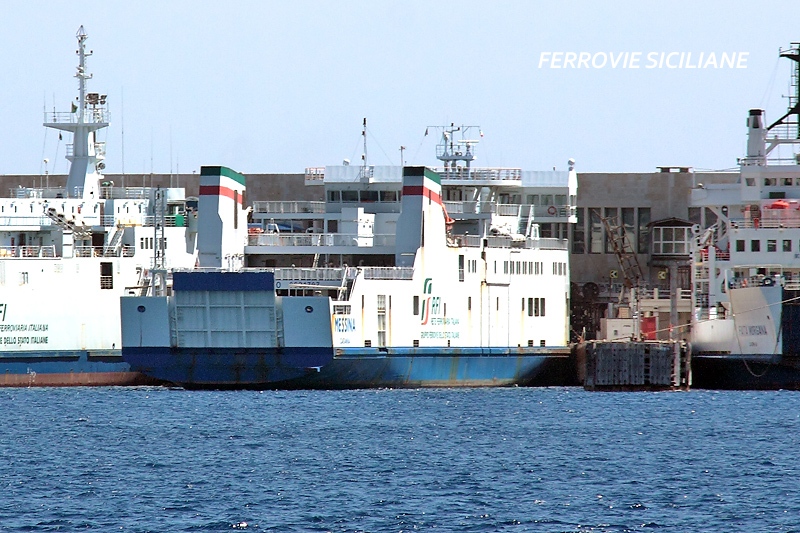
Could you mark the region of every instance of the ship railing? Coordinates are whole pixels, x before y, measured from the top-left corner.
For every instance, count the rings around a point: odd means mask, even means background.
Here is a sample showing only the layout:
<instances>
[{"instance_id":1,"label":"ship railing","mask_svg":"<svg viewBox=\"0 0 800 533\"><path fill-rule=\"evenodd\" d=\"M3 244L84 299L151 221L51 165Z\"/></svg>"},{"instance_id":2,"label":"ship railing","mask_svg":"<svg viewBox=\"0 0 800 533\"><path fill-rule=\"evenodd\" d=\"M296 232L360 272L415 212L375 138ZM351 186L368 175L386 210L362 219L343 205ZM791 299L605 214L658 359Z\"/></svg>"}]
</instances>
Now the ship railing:
<instances>
[{"instance_id":1,"label":"ship railing","mask_svg":"<svg viewBox=\"0 0 800 533\"><path fill-rule=\"evenodd\" d=\"M73 124L78 123L79 117L83 115L83 122L89 124L107 124L109 119L109 114L106 108L99 106L86 109L81 113L75 112L49 112L45 111L44 116L44 124L61 124L66 123Z\"/></svg>"},{"instance_id":2,"label":"ship railing","mask_svg":"<svg viewBox=\"0 0 800 533\"><path fill-rule=\"evenodd\" d=\"M169 215L163 217L164 227L183 227L186 223L184 215ZM143 226L151 227L155 226L159 217L151 216L144 217L144 222Z\"/></svg>"},{"instance_id":3,"label":"ship railing","mask_svg":"<svg viewBox=\"0 0 800 533\"><path fill-rule=\"evenodd\" d=\"M48 226L52 225L52 220L45 216L37 215L32 215L30 216L0 216L0 227L40 226Z\"/></svg>"},{"instance_id":4,"label":"ship railing","mask_svg":"<svg viewBox=\"0 0 800 533\"><path fill-rule=\"evenodd\" d=\"M324 180L325 167L307 167L305 170L305 181L311 181L315 182Z\"/></svg>"},{"instance_id":5,"label":"ship railing","mask_svg":"<svg viewBox=\"0 0 800 533\"><path fill-rule=\"evenodd\" d=\"M455 235L451 239L457 246L476 247L481 247L484 240L487 247L494 248L522 248L556 250L568 250L568 241L564 239L548 238L538 238L540 239L514 237L510 236L492 236L482 237L474 235Z\"/></svg>"},{"instance_id":6,"label":"ship railing","mask_svg":"<svg viewBox=\"0 0 800 533\"><path fill-rule=\"evenodd\" d=\"M410 267L361 267L360 269L363 273L365 279L394 280L409 280L413 278L414 268Z\"/></svg>"},{"instance_id":7,"label":"ship railing","mask_svg":"<svg viewBox=\"0 0 800 533\"><path fill-rule=\"evenodd\" d=\"M0 246L0 258L52 258L56 257L55 246L50 245L46 246Z\"/></svg>"},{"instance_id":8,"label":"ship railing","mask_svg":"<svg viewBox=\"0 0 800 533\"><path fill-rule=\"evenodd\" d=\"M253 204L253 212L258 213L273 213L277 214L296 213L326 213L326 203L321 201L255 201Z\"/></svg>"},{"instance_id":9,"label":"ship railing","mask_svg":"<svg viewBox=\"0 0 800 533\"><path fill-rule=\"evenodd\" d=\"M151 187L115 187L111 181L112 185L100 187L100 199L146 199L150 197Z\"/></svg>"},{"instance_id":10,"label":"ship railing","mask_svg":"<svg viewBox=\"0 0 800 533\"><path fill-rule=\"evenodd\" d=\"M345 276L347 269L346 267L341 267L329 268L325 267L317 268L309 268L294 267L290 268L276 268L272 270L276 281L329 281L340 282Z\"/></svg>"},{"instance_id":11,"label":"ship railing","mask_svg":"<svg viewBox=\"0 0 800 533\"><path fill-rule=\"evenodd\" d=\"M505 168L499 167L495 168L467 167L448 168L440 167L434 167L433 170L439 174L442 179L485 181L521 181L521 169L517 168Z\"/></svg>"},{"instance_id":12,"label":"ship railing","mask_svg":"<svg viewBox=\"0 0 800 533\"><path fill-rule=\"evenodd\" d=\"M248 246L333 246L350 247L395 246L395 234L383 234L367 235L332 233L300 233L296 234L288 233L262 233L260 234L248 234Z\"/></svg>"},{"instance_id":13,"label":"ship railing","mask_svg":"<svg viewBox=\"0 0 800 533\"><path fill-rule=\"evenodd\" d=\"M133 257L135 254L135 246L125 245L116 250L106 250L104 246L75 246L73 247L75 257Z\"/></svg>"},{"instance_id":14,"label":"ship railing","mask_svg":"<svg viewBox=\"0 0 800 533\"><path fill-rule=\"evenodd\" d=\"M715 252L715 260L724 261L730 261L730 252L726 250L722 250L716 247ZM704 262L708 261L709 253L709 248L704 248L700 250L701 261Z\"/></svg>"},{"instance_id":15,"label":"ship railing","mask_svg":"<svg viewBox=\"0 0 800 533\"><path fill-rule=\"evenodd\" d=\"M492 202L468 201L445 201L444 205L450 215L457 214L491 213L503 216L527 216L532 213L534 217L538 219L551 218L563 218L576 216L577 210L576 206L566 205L553 205L547 206L543 205L521 204L500 204Z\"/></svg>"},{"instance_id":16,"label":"ship railing","mask_svg":"<svg viewBox=\"0 0 800 533\"><path fill-rule=\"evenodd\" d=\"M99 157L104 157L106 154L105 142L94 142L95 155ZM66 145L66 157L74 157L74 144L71 143Z\"/></svg>"},{"instance_id":17,"label":"ship railing","mask_svg":"<svg viewBox=\"0 0 800 533\"><path fill-rule=\"evenodd\" d=\"M496 204L493 202L467 201L445 201L444 204L448 214L469 214L494 213L496 210Z\"/></svg>"},{"instance_id":18,"label":"ship railing","mask_svg":"<svg viewBox=\"0 0 800 533\"><path fill-rule=\"evenodd\" d=\"M731 220L732 227L749 229L756 228L800 228L800 218L795 210L770 210L773 211L782 211L787 212L778 215L772 214L760 217L753 217L749 219L744 218Z\"/></svg>"}]
</instances>

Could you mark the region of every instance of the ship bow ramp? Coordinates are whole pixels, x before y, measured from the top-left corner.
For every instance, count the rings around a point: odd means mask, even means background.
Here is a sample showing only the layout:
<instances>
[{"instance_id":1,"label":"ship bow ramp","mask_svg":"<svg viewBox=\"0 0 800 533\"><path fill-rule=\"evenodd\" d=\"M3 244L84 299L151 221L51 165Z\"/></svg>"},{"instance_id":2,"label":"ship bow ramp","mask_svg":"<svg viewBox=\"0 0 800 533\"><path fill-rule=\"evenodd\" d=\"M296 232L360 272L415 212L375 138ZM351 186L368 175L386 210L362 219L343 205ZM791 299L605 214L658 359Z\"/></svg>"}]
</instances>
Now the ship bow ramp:
<instances>
[{"instance_id":1,"label":"ship bow ramp","mask_svg":"<svg viewBox=\"0 0 800 533\"><path fill-rule=\"evenodd\" d=\"M250 272L174 272L172 297L126 297L121 299L123 345L123 356L131 366L144 373L166 381L189 386L216 388L267 387L272 383L291 380L316 372L333 358L329 298L317 296L284 298L275 296L273 272L254 271Z\"/></svg>"}]
</instances>

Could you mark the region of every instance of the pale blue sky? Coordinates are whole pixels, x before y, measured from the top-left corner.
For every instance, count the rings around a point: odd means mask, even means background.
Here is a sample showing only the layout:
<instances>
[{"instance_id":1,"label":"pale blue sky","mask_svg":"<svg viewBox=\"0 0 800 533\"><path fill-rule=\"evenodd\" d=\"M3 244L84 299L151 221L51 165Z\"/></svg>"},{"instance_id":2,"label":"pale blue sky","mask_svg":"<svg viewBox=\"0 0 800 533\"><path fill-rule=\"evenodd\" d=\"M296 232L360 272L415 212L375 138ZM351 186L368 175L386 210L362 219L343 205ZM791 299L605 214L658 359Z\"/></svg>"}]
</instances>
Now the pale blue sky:
<instances>
[{"instance_id":1,"label":"pale blue sky","mask_svg":"<svg viewBox=\"0 0 800 533\"><path fill-rule=\"evenodd\" d=\"M290 172L361 158L361 119L367 116L369 163L398 164L402 144L410 164L434 164L435 135L424 137L426 126L455 122L480 125L485 135L478 149L478 166L520 167L526 170L564 169L568 158L576 158L578 171L648 172L663 164L713 170L734 167L745 146L745 118L749 107L766 107L768 123L785 112L790 62L777 56L778 49L800 39L796 1L753 2L441 1L214 1L56 2L5 0L0 38L4 76L0 89L0 117L6 125L0 135L0 174L40 174L45 156L51 173L65 173L64 141L58 147L57 134L42 127L42 107L66 111L77 90L75 33L81 24L89 35L91 90L108 94L112 123L107 132L107 173L123 171L122 128L124 123L124 171L129 174L199 170L201 165L225 165L245 173ZM538 69L540 54L544 52L748 52L747 69Z\"/></svg>"}]
</instances>

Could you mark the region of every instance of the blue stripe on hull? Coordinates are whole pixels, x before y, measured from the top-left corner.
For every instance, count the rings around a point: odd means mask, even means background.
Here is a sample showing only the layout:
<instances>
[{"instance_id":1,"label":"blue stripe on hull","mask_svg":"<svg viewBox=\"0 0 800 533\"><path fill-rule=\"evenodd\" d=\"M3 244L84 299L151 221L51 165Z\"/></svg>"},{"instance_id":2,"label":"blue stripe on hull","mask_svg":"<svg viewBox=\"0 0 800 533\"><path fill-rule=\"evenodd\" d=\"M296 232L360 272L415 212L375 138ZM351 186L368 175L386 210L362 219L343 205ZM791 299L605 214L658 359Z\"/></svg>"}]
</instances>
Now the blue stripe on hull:
<instances>
[{"instance_id":1,"label":"blue stripe on hull","mask_svg":"<svg viewBox=\"0 0 800 533\"><path fill-rule=\"evenodd\" d=\"M703 389L752 390L776 390L781 389L800 390L800 358L768 354L760 355L730 355L692 354L692 387Z\"/></svg>"},{"instance_id":2,"label":"blue stripe on hull","mask_svg":"<svg viewBox=\"0 0 800 533\"><path fill-rule=\"evenodd\" d=\"M160 348L125 348L124 356L134 368L150 376L192 388L300 388L333 389L339 388L408 387L542 385L576 385L573 361L563 350L557 353L539 349L513 355L506 349L496 354L485 354L485 350L420 349L394 350L390 352L351 350L333 357L330 348L268 350L262 349L173 350Z\"/></svg>"},{"instance_id":3,"label":"blue stripe on hull","mask_svg":"<svg viewBox=\"0 0 800 533\"><path fill-rule=\"evenodd\" d=\"M154 380L131 370L130 365L122 359L120 350L87 351L83 350L70 350L68 351L30 351L0 352L0 386L64 386L87 385L99 386L112 385L130 385L153 384Z\"/></svg>"}]
</instances>

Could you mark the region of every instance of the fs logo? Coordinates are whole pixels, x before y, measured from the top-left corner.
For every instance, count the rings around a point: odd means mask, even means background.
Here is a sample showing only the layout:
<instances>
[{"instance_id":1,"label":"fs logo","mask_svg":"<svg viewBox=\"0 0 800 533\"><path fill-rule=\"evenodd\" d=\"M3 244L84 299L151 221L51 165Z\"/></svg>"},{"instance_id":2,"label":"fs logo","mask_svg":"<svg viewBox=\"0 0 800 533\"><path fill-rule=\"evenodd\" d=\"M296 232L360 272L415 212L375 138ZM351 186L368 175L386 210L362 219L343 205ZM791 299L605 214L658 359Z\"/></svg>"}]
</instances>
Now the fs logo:
<instances>
[{"instance_id":1,"label":"fs logo","mask_svg":"<svg viewBox=\"0 0 800 533\"><path fill-rule=\"evenodd\" d=\"M5 321L6 314L7 308L7 304L3 303L0 303L0 321Z\"/></svg>"},{"instance_id":2,"label":"fs logo","mask_svg":"<svg viewBox=\"0 0 800 533\"><path fill-rule=\"evenodd\" d=\"M427 325L431 316L440 314L440 297L436 296L430 296L424 297L421 316L421 325ZM423 293L429 296L432 292L432 278L426 278L423 287Z\"/></svg>"}]
</instances>

